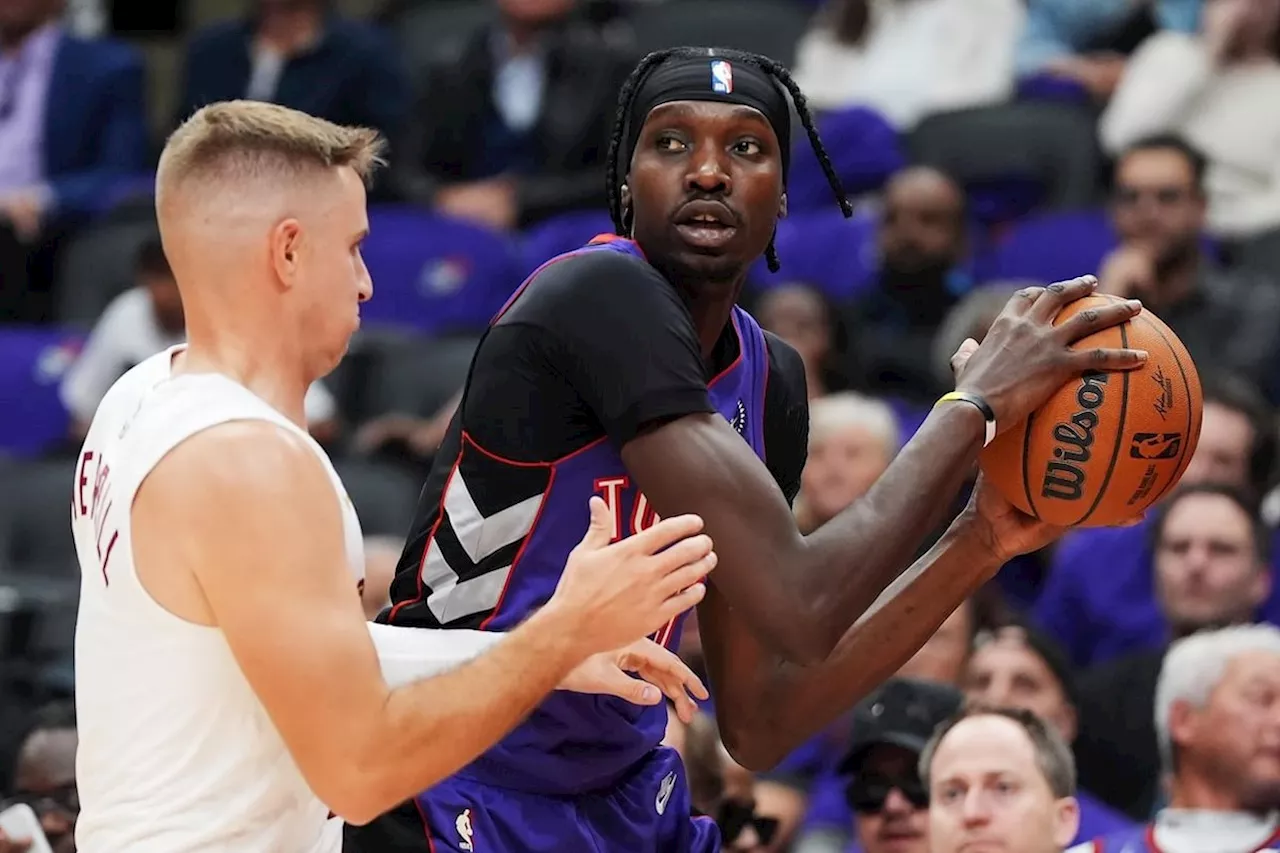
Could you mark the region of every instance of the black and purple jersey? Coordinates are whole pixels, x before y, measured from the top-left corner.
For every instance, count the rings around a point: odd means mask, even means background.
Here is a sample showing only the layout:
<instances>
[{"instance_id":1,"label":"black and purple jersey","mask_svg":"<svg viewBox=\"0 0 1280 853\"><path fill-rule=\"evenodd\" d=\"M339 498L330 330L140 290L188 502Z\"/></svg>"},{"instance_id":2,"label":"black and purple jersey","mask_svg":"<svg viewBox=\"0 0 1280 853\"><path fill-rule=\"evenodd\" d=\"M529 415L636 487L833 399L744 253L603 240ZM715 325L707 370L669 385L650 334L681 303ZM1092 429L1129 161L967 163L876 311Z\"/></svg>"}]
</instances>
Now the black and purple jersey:
<instances>
[{"instance_id":1,"label":"black and purple jersey","mask_svg":"<svg viewBox=\"0 0 1280 853\"><path fill-rule=\"evenodd\" d=\"M692 413L720 413L767 464L790 500L797 491L807 443L807 405L802 363L792 349L763 332L747 312L737 307L707 366L689 313L677 292L627 239L603 237L547 263L524 282L481 338L459 408L422 493L416 520L392 586L392 607L382 619L400 625L506 631L515 627L552 596L569 555L588 527L588 497L598 493L613 511L618 539L654 524L656 516L626 470L619 451L631 439L653 425ZM458 774L479 783L549 795L578 795L612 786L639 765L664 736L666 707L639 707L618 699L556 692L503 741ZM654 638L674 649L679 640L682 616Z\"/></svg>"}]
</instances>

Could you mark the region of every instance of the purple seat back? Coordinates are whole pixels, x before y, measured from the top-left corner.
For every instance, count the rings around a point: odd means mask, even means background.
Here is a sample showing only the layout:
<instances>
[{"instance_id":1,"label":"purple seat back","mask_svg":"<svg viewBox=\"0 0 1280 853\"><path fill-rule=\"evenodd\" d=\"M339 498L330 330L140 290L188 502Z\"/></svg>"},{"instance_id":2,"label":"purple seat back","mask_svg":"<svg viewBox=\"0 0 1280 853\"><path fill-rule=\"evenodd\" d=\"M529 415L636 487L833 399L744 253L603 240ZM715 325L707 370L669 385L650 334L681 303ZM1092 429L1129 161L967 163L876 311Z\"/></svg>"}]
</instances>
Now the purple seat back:
<instances>
[{"instance_id":1,"label":"purple seat back","mask_svg":"<svg viewBox=\"0 0 1280 853\"><path fill-rule=\"evenodd\" d=\"M752 267L750 281L755 290L765 290L788 283L805 282L816 287L835 303L842 304L853 300L873 282L877 264L877 222L873 216L859 213L847 220L837 208L796 214L780 220L775 243L781 264L779 273L770 273L763 258Z\"/></svg>"},{"instance_id":2,"label":"purple seat back","mask_svg":"<svg viewBox=\"0 0 1280 853\"><path fill-rule=\"evenodd\" d=\"M363 322L372 326L395 326L429 334L482 330L522 279L520 259L513 241L505 235L468 223L405 207L376 207L369 209L370 233L363 247L363 255L374 284L374 298L360 310Z\"/></svg>"},{"instance_id":3,"label":"purple seat back","mask_svg":"<svg viewBox=\"0 0 1280 853\"><path fill-rule=\"evenodd\" d=\"M562 214L532 227L526 231L521 252L523 260L522 276L526 277L547 261L561 254L580 248L600 233L613 233L614 227L609 214L602 210L587 210Z\"/></svg>"},{"instance_id":4,"label":"purple seat back","mask_svg":"<svg viewBox=\"0 0 1280 853\"><path fill-rule=\"evenodd\" d=\"M1045 282L1064 280L1088 273L1096 273L1106 255L1117 245L1118 239L1104 211L1082 211L1078 212L1044 214L1032 217L1015 225L991 247L988 255L979 266L981 280L1025 280Z\"/></svg>"},{"instance_id":5,"label":"purple seat back","mask_svg":"<svg viewBox=\"0 0 1280 853\"><path fill-rule=\"evenodd\" d=\"M83 334L54 328L38 327L0 327L0 400L5 401L6 415L0 421L0 453L21 457L35 457L61 443L68 436L69 416L60 400L59 387L64 375L77 356L83 344Z\"/></svg>"},{"instance_id":6,"label":"purple seat back","mask_svg":"<svg viewBox=\"0 0 1280 853\"><path fill-rule=\"evenodd\" d=\"M1090 103L1091 97L1087 89L1078 82L1050 74L1041 73L1019 80L1017 88L1017 97L1021 100L1030 100L1083 105Z\"/></svg>"},{"instance_id":7,"label":"purple seat back","mask_svg":"<svg viewBox=\"0 0 1280 853\"><path fill-rule=\"evenodd\" d=\"M817 119L817 125L825 147L847 194L856 195L879 189L892 174L906 165L907 161L898 131L882 116L873 110L859 107L824 114ZM832 191L806 135L802 133L793 139L793 151L788 186L788 199L791 211L828 207L835 203Z\"/></svg>"}]
</instances>

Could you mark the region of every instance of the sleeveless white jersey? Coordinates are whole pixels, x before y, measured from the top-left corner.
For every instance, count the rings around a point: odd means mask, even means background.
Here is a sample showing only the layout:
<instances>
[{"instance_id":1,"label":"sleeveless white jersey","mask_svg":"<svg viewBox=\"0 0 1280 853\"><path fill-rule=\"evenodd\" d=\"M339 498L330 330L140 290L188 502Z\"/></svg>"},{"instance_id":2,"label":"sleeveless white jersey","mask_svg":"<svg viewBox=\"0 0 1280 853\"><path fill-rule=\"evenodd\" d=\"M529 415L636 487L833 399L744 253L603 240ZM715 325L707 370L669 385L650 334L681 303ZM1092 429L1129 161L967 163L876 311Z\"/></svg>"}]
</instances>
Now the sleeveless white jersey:
<instances>
[{"instance_id":1,"label":"sleeveless white jersey","mask_svg":"<svg viewBox=\"0 0 1280 853\"><path fill-rule=\"evenodd\" d=\"M72 531L83 577L74 650L79 737L77 773L82 810L76 829L78 849L86 853L334 853L341 851L341 825L309 788L237 664L221 631L182 620L157 604L140 585L132 557L130 513L136 491L153 467L182 441L219 423L244 420L267 420L306 438L322 461L342 502L345 544L354 590L363 577L362 537L355 511L325 452L305 432L243 386L220 374L170 375L174 347L143 362L120 378L99 405L81 453L71 495Z\"/></svg>"}]
</instances>

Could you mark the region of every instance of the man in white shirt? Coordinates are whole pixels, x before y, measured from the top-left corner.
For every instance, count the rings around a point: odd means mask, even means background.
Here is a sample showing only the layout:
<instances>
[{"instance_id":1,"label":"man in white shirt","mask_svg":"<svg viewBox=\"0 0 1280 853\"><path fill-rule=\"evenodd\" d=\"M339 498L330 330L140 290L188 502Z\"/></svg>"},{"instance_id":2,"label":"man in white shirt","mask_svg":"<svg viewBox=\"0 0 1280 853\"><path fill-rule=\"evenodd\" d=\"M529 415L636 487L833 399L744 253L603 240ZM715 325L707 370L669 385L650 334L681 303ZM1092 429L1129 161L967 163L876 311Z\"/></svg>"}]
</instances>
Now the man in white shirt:
<instances>
[{"instance_id":1,"label":"man in white shirt","mask_svg":"<svg viewBox=\"0 0 1280 853\"><path fill-rule=\"evenodd\" d=\"M140 246L135 263L136 286L120 294L104 310L77 359L64 378L60 390L61 400L71 416L73 439L82 440L96 409L110 387L127 371L149 357L183 341L185 337L185 321L177 285L158 236ZM308 389L306 399L307 428L318 441L325 442L336 432L336 403L322 382L315 382Z\"/></svg>"},{"instance_id":2,"label":"man in white shirt","mask_svg":"<svg viewBox=\"0 0 1280 853\"><path fill-rule=\"evenodd\" d=\"M459 769L506 734L555 688L593 685L643 704L660 702L659 690L624 676L620 669L645 671L690 713L685 686L706 697L694 678L651 644L597 657L655 632L706 594L701 581L717 559L697 517L675 517L611 546L613 522L602 500L592 499L592 523L552 598L510 634L413 630L366 623L357 590L363 578L362 534L353 508L326 454L305 431L305 390L340 361L373 289L359 249L368 228L364 183L379 162L380 140L373 131L340 127L283 107L239 101L204 107L173 133L159 162L156 203L164 245L181 292L189 343L157 354L124 375L103 398L88 433L73 486L72 526L83 574L75 652L78 724L79 847L103 853L340 853L342 819L363 823ZM501 513L459 533L458 548L487 547L504 534Z\"/></svg>"}]
</instances>

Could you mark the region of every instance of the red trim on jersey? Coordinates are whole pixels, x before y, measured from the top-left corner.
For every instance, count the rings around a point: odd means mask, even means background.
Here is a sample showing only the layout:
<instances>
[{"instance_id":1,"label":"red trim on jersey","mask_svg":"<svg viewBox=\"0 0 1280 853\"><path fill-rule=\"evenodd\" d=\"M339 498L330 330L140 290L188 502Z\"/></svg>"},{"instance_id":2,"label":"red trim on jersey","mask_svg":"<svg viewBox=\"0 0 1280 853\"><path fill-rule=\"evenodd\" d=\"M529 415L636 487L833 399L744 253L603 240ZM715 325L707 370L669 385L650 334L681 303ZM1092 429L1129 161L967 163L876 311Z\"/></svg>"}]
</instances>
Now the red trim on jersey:
<instances>
[{"instance_id":1,"label":"red trim on jersey","mask_svg":"<svg viewBox=\"0 0 1280 853\"><path fill-rule=\"evenodd\" d=\"M417 594L414 598L405 600L393 606L388 616L388 622L393 622L399 611L405 607L425 601L423 582L423 571L428 552L444 516L444 504L449 486L453 478L458 472L462 456L461 446L440 495L437 511L437 518L425 539L416 578Z\"/></svg>"},{"instance_id":2,"label":"red trim on jersey","mask_svg":"<svg viewBox=\"0 0 1280 853\"><path fill-rule=\"evenodd\" d=\"M428 853L436 853L436 849L427 816L423 808L417 798L414 798L413 802L422 822L424 835L428 848Z\"/></svg>"}]
</instances>

